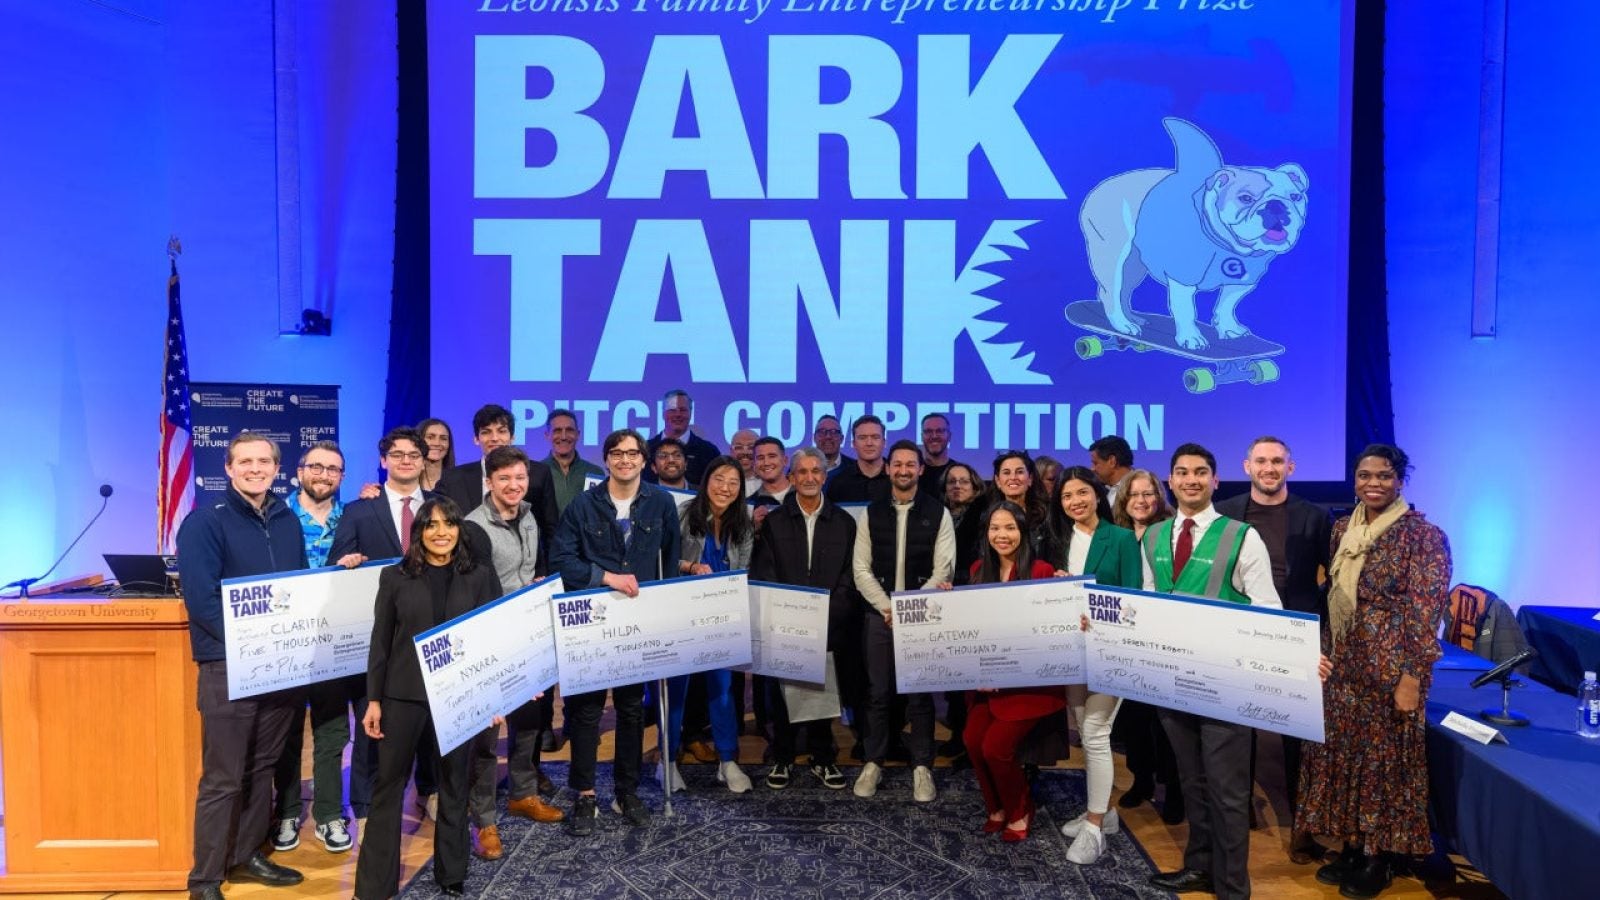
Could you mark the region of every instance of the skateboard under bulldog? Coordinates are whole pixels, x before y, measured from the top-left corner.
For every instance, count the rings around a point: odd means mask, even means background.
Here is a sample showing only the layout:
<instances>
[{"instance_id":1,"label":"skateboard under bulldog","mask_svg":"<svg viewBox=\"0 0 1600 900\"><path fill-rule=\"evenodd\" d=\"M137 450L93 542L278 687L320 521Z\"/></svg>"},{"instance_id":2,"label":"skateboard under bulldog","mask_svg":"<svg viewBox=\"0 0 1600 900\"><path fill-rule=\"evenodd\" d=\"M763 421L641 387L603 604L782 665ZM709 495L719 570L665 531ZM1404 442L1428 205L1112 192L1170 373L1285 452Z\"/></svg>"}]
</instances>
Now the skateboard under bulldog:
<instances>
[{"instance_id":1,"label":"skateboard under bulldog","mask_svg":"<svg viewBox=\"0 0 1600 900\"><path fill-rule=\"evenodd\" d=\"M1220 338L1212 325L1197 322L1197 328L1209 343L1206 347L1196 349L1184 348L1177 343L1175 321L1169 316L1144 313L1141 333L1136 336L1125 335L1112 328L1100 303L1096 301L1079 301L1068 304L1063 311L1067 320L1080 327L1106 337L1090 335L1078 338L1075 343L1076 355L1086 360L1101 356L1108 350L1160 351L1205 364L1185 369L1182 382L1190 393L1208 393L1219 384L1237 382L1260 384L1276 381L1280 375L1278 365L1270 358L1284 353L1284 346L1250 334L1235 338Z\"/></svg>"}]
</instances>

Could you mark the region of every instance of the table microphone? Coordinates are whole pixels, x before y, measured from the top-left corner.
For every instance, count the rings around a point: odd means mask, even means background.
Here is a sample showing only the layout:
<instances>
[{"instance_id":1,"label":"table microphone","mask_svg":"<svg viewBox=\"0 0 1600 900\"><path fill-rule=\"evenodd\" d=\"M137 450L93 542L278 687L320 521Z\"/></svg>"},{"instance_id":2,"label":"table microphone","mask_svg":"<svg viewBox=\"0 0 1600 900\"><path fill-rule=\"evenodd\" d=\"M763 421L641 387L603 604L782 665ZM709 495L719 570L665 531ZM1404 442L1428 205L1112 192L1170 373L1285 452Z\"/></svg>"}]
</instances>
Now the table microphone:
<instances>
[{"instance_id":1,"label":"table microphone","mask_svg":"<svg viewBox=\"0 0 1600 900\"><path fill-rule=\"evenodd\" d=\"M1476 689L1488 683L1512 675L1512 670L1538 655L1533 648L1529 647L1521 650L1489 670L1482 673L1472 680L1470 687Z\"/></svg>"},{"instance_id":2,"label":"table microphone","mask_svg":"<svg viewBox=\"0 0 1600 900\"><path fill-rule=\"evenodd\" d=\"M65 558L103 513L107 507L113 489L110 484L102 484L99 489L99 493L102 498L102 506L89 521L74 540L61 555L43 575L33 578L24 578L6 585L5 588L16 587L21 588L17 599L28 599L30 586L47 578Z\"/></svg>"},{"instance_id":3,"label":"table microphone","mask_svg":"<svg viewBox=\"0 0 1600 900\"><path fill-rule=\"evenodd\" d=\"M1499 681L1502 688L1502 704L1499 709L1489 708L1481 711L1480 716L1486 720L1501 726L1525 726L1529 724L1529 718L1511 710L1509 705L1510 691L1514 684L1519 683L1514 677L1516 667L1537 656L1537 652L1529 646L1473 679L1469 686L1475 689L1493 681Z\"/></svg>"}]
</instances>

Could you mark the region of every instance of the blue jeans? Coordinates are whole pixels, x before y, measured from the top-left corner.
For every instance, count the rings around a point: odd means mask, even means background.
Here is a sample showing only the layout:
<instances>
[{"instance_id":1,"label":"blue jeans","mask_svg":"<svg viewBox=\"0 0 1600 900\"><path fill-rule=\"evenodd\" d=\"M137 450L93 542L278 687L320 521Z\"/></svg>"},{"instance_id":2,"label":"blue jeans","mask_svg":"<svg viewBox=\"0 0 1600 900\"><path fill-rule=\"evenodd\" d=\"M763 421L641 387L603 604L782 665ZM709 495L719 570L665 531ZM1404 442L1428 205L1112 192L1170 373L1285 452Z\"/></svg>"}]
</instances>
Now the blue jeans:
<instances>
[{"instance_id":1,"label":"blue jeans","mask_svg":"<svg viewBox=\"0 0 1600 900\"><path fill-rule=\"evenodd\" d=\"M713 740L721 761L737 760L739 730L734 719L734 705L731 691L732 673L728 669L704 672ZM669 754L675 761L679 754L686 696L690 676L685 675L667 679Z\"/></svg>"}]
</instances>

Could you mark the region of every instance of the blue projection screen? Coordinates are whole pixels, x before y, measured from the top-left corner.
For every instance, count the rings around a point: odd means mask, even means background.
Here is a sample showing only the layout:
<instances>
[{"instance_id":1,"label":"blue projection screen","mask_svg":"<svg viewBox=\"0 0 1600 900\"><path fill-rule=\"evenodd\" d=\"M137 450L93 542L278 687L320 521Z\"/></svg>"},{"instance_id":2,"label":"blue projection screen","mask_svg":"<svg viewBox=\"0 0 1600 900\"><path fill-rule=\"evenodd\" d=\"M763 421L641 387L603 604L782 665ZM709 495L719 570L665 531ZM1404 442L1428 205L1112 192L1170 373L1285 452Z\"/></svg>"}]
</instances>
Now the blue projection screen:
<instances>
[{"instance_id":1,"label":"blue projection screen","mask_svg":"<svg viewBox=\"0 0 1600 900\"><path fill-rule=\"evenodd\" d=\"M893 438L918 436L922 414L948 413L955 457L984 466L997 449L1024 447L1079 463L1094 438L1118 432L1158 471L1172 448L1191 439L1238 460L1254 435L1276 433L1292 445L1302 479L1343 477L1352 0L460 0L429 3L433 408L467 442L473 409L497 401L516 413L519 439L542 456L545 415L560 405L577 409L587 449L616 427L658 431L661 393L681 386L695 397L695 428L722 446L741 427L807 445L817 417L878 414Z\"/></svg>"}]
</instances>

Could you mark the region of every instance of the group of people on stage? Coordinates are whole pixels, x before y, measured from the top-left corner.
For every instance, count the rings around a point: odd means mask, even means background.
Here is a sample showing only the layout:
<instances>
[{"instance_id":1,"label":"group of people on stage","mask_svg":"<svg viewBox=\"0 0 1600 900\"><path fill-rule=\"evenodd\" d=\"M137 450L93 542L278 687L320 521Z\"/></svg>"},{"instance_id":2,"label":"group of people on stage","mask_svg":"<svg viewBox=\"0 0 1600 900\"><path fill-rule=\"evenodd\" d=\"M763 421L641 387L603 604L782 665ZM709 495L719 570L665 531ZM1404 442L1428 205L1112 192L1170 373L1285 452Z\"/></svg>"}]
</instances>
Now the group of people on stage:
<instances>
[{"instance_id":1,"label":"group of people on stage","mask_svg":"<svg viewBox=\"0 0 1600 900\"><path fill-rule=\"evenodd\" d=\"M1166 784L1163 818L1190 823L1183 868L1150 878L1165 890L1246 897L1255 733L1245 726L1129 702L1072 684L957 692L944 697L952 742L936 746L934 696L896 692L890 598L892 592L1084 574L1104 583L1322 615L1327 743L1282 740L1294 826L1290 858L1309 865L1327 855L1314 834L1346 842L1317 875L1351 897L1375 896L1389 884L1395 855L1428 852L1423 709L1451 572L1447 540L1401 497L1410 461L1394 446L1372 445L1356 462L1357 509L1334 525L1326 511L1286 490L1295 464L1285 441L1265 436L1247 448L1248 493L1213 505L1219 474L1213 453L1193 443L1176 448L1165 476L1134 467L1131 446L1113 435L1092 444L1087 467L1052 463L1048 476L1026 450L1001 452L987 475L952 458L950 421L937 413L922 420L922 441L887 442L883 421L868 414L849 424L851 459L837 418L819 419L809 448L741 431L726 454L691 429L692 398L668 391L661 434L615 431L601 442L602 466L580 458L578 417L563 409L547 417L548 458L534 461L515 445L510 411L489 404L473 417L479 460L456 466L452 430L438 418L388 432L377 446L385 480L342 505L343 453L332 442L313 445L297 460L296 491L281 501L271 490L282 460L272 440L243 432L229 444L225 502L195 510L181 526L177 548L196 662L205 741L190 896L216 900L223 879L294 885L302 876L260 852L299 844L304 710L311 711L314 834L329 852L346 852L360 838L355 896L381 900L397 893L403 798L410 779L435 827L434 877L445 896L460 895L471 856L501 857L496 800L500 725L507 727L508 813L592 835L600 814L595 777L606 691L564 695L564 736L556 732L551 691L440 757L412 640L418 634L555 572L568 590L604 587L634 596L642 583L747 568L752 579L829 591L828 649L861 762L853 793L870 798L886 785L889 761L904 751L915 802L935 801L934 757L965 753L984 796L985 816L974 828L1020 843L1033 825L1030 770L1065 757L1068 715L1081 735L1087 781L1086 809L1062 826L1071 863L1093 865L1121 825L1112 801L1114 734L1123 743L1134 782L1116 805L1137 808ZM228 701L220 579L397 557L380 575L367 674L297 690ZM666 682L669 752L654 772L665 791L684 787L677 764L687 715L712 733L718 782L737 793L754 787L738 760L745 688L742 674L720 671ZM765 787L790 788L801 748L822 788L845 789L831 720L791 722L780 681L757 677L753 693L772 754ZM652 815L640 796L647 685L611 688L615 722L612 812L636 827ZM540 758L570 740L572 806L559 810ZM355 723L347 798L339 760ZM841 503L867 503L860 521Z\"/></svg>"}]
</instances>

